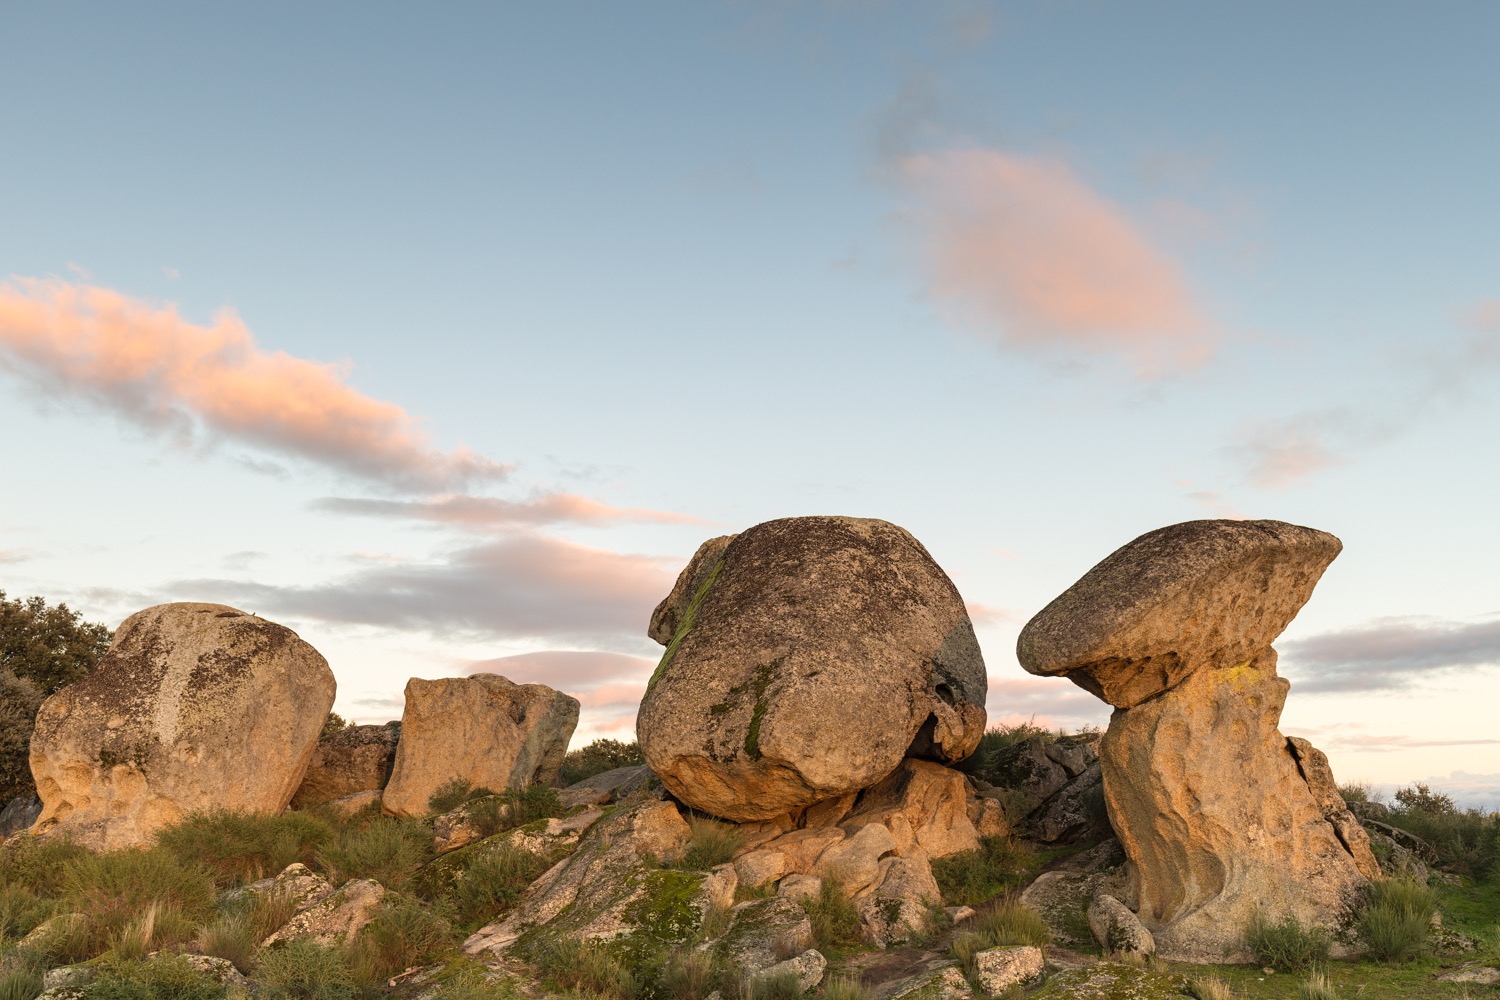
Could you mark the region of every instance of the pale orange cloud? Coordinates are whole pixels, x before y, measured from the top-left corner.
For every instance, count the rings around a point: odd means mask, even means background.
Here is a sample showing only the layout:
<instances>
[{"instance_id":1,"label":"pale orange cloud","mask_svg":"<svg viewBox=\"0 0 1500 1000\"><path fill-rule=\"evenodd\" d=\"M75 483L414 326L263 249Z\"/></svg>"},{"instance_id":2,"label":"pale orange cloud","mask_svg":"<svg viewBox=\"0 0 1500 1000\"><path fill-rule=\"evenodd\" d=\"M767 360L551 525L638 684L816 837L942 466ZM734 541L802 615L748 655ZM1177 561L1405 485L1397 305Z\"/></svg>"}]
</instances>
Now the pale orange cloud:
<instances>
[{"instance_id":1,"label":"pale orange cloud","mask_svg":"<svg viewBox=\"0 0 1500 1000\"><path fill-rule=\"evenodd\" d=\"M55 279L13 277L0 284L0 363L56 394L85 398L131 419L190 441L207 433L318 462L341 471L404 488L442 491L504 476L507 467L464 449L446 453L436 450L413 417L397 405L363 395L348 385L344 368L261 349L241 320L229 310L221 311L207 327L183 319L172 304L156 306L101 287Z\"/></svg>"},{"instance_id":2,"label":"pale orange cloud","mask_svg":"<svg viewBox=\"0 0 1500 1000\"><path fill-rule=\"evenodd\" d=\"M1143 376L1155 376L1199 366L1214 351L1215 329L1195 305L1179 266L1144 237L1123 209L1088 187L1063 162L982 149L963 149L906 157L899 162L910 199L908 214L923 239L931 296L963 324L1012 347L1048 353L1105 352L1121 355Z\"/></svg>"},{"instance_id":3,"label":"pale orange cloud","mask_svg":"<svg viewBox=\"0 0 1500 1000\"><path fill-rule=\"evenodd\" d=\"M418 520L466 528L505 528L560 523L591 524L599 525L632 522L667 523L703 523L700 519L685 514L637 508L619 508L576 495L559 493L546 495L525 501L510 501L499 498L463 494L413 501L364 498L326 497L311 502L315 509L337 513Z\"/></svg>"}]
</instances>

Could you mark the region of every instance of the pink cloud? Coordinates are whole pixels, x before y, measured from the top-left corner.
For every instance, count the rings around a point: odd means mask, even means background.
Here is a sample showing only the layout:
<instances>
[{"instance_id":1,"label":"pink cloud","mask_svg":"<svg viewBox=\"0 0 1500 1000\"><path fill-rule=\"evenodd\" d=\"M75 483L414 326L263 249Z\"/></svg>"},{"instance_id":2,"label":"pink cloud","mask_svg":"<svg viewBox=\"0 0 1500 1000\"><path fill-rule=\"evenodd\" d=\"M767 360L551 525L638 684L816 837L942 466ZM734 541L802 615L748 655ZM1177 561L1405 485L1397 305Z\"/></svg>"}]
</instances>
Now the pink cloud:
<instances>
[{"instance_id":1,"label":"pink cloud","mask_svg":"<svg viewBox=\"0 0 1500 1000\"><path fill-rule=\"evenodd\" d=\"M503 477L507 467L464 449L446 453L435 450L415 419L399 406L361 394L347 384L345 369L259 348L240 318L225 309L207 327L183 319L173 305L155 306L105 288L60 280L14 277L0 284L0 362L50 392L89 400L131 420L189 441L203 433L314 461L344 472L402 487L437 490Z\"/></svg>"},{"instance_id":2,"label":"pink cloud","mask_svg":"<svg viewBox=\"0 0 1500 1000\"><path fill-rule=\"evenodd\" d=\"M656 660L639 656L603 651L547 650L477 661L462 669L465 674L484 672L498 673L517 683L541 683L562 690L572 691L600 686L612 681L638 679L642 687L656 665Z\"/></svg>"},{"instance_id":3,"label":"pink cloud","mask_svg":"<svg viewBox=\"0 0 1500 1000\"><path fill-rule=\"evenodd\" d=\"M1124 356L1142 376L1155 376L1200 365L1214 348L1213 327L1194 303L1178 265L1147 241L1123 210L1084 184L1063 162L981 149L963 149L903 158L900 169L911 198L910 216L925 242L930 295L964 324L1015 348L1047 352L1115 353Z\"/></svg>"},{"instance_id":4,"label":"pink cloud","mask_svg":"<svg viewBox=\"0 0 1500 1000\"><path fill-rule=\"evenodd\" d=\"M703 523L700 519L684 514L637 508L619 508L573 494L552 494L525 501L511 501L493 497L460 494L426 500L408 501L363 498L325 497L311 503L315 509L337 513L418 520L467 528L502 528L559 523L593 524L598 525L621 523Z\"/></svg>"},{"instance_id":5,"label":"pink cloud","mask_svg":"<svg viewBox=\"0 0 1500 1000\"><path fill-rule=\"evenodd\" d=\"M1013 610L966 600L965 606L972 623L979 626L995 625L1005 623L1019 623L1022 617Z\"/></svg>"}]
</instances>

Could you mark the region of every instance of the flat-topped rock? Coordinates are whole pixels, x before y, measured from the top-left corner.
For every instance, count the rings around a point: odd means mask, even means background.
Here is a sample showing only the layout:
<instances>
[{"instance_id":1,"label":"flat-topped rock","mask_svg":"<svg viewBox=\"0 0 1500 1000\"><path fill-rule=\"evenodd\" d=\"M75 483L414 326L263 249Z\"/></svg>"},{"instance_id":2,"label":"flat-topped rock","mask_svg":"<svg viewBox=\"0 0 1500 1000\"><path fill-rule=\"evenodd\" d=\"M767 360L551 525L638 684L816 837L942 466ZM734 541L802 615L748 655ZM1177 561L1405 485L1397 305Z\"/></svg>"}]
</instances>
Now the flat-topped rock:
<instances>
[{"instance_id":1,"label":"flat-topped rock","mask_svg":"<svg viewBox=\"0 0 1500 1000\"><path fill-rule=\"evenodd\" d=\"M832 516L789 518L763 523L735 536L705 542L653 618L651 634L668 645L638 715L638 734L645 759L675 797L701 811L741 822L768 819L874 785L910 756L951 764L971 754L984 730L987 676L962 598L947 576L911 534L885 521Z\"/></svg>"},{"instance_id":2,"label":"flat-topped rock","mask_svg":"<svg viewBox=\"0 0 1500 1000\"><path fill-rule=\"evenodd\" d=\"M1245 663L1277 637L1307 601L1323 572L1343 547L1338 538L1325 532L1277 521L1198 520L1172 525L1143 535L1112 553L1035 616L1020 633L1016 651L1023 668L1037 675L1063 675L1117 708L1129 708L1173 687L1199 668Z\"/></svg>"}]
</instances>

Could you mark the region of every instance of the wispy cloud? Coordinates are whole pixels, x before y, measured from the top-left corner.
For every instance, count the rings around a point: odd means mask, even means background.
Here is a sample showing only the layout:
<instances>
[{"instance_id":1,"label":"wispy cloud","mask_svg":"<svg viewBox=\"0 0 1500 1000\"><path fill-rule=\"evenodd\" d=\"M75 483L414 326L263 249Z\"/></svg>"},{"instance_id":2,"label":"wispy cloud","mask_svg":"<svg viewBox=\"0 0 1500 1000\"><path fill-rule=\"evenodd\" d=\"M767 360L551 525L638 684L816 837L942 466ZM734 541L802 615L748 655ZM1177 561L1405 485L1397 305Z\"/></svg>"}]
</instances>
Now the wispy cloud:
<instances>
[{"instance_id":1,"label":"wispy cloud","mask_svg":"<svg viewBox=\"0 0 1500 1000\"><path fill-rule=\"evenodd\" d=\"M1327 727L1315 728L1288 727L1283 731L1290 735L1302 736L1309 739L1326 752L1391 752L1413 749L1492 745L1500 744L1500 739L1483 737L1444 739L1430 739L1398 734L1377 733L1360 724L1336 724Z\"/></svg>"},{"instance_id":2,"label":"wispy cloud","mask_svg":"<svg viewBox=\"0 0 1500 1000\"><path fill-rule=\"evenodd\" d=\"M1407 688L1437 672L1500 665L1500 617L1474 622L1449 621L1420 618L1382 618L1367 625L1278 644L1284 669L1298 693L1391 691Z\"/></svg>"},{"instance_id":3,"label":"wispy cloud","mask_svg":"<svg viewBox=\"0 0 1500 1000\"><path fill-rule=\"evenodd\" d=\"M1213 326L1196 305L1179 266L1145 237L1124 209L1089 187L1061 160L1021 156L991 149L957 149L903 157L898 164L909 198L908 215L920 234L925 248L930 295L964 325L1008 347L1045 354L1113 354L1125 357L1142 376L1157 376L1198 366L1212 354L1216 340Z\"/></svg>"},{"instance_id":4,"label":"wispy cloud","mask_svg":"<svg viewBox=\"0 0 1500 1000\"><path fill-rule=\"evenodd\" d=\"M456 633L489 639L542 639L553 642L629 641L644 637L652 608L670 590L682 560L610 552L538 535L522 534L459 549L430 562L369 565L343 578L310 585L278 585L234 579L189 579L169 585L172 592L277 614L334 622L417 630L448 637Z\"/></svg>"},{"instance_id":5,"label":"wispy cloud","mask_svg":"<svg viewBox=\"0 0 1500 1000\"><path fill-rule=\"evenodd\" d=\"M618 508L574 494L558 493L523 501L513 501L492 497L461 494L412 501L364 498L327 497L314 500L310 505L313 509L331 513L423 521L447 526L476 529L506 529L565 523L592 525L628 523L664 523L687 524L702 523L700 519L684 514L636 508Z\"/></svg>"},{"instance_id":6,"label":"wispy cloud","mask_svg":"<svg viewBox=\"0 0 1500 1000\"><path fill-rule=\"evenodd\" d=\"M465 669L464 673L487 672L498 673L518 683L542 683L572 695L580 701L582 708L578 735L573 742L579 744L603 734L632 729L646 683L657 661L643 657L605 651L575 650L547 650L474 662Z\"/></svg>"},{"instance_id":7,"label":"wispy cloud","mask_svg":"<svg viewBox=\"0 0 1500 1000\"><path fill-rule=\"evenodd\" d=\"M1486 300L1457 311L1457 320L1470 332L1452 343L1400 361L1393 388L1377 393L1366 393L1367 402L1307 409L1286 417L1262 420L1241 427L1225 450L1242 469L1250 485L1262 489L1283 489L1348 462L1351 454L1395 440L1431 413L1462 400L1476 381L1500 371L1500 301Z\"/></svg>"},{"instance_id":8,"label":"wispy cloud","mask_svg":"<svg viewBox=\"0 0 1500 1000\"><path fill-rule=\"evenodd\" d=\"M229 440L318 463L341 472L395 487L427 491L451 490L504 477L508 467L462 448L449 453L436 450L413 416L397 405L364 395L347 384L347 369L261 349L240 318L225 309L207 326L181 318L174 305L153 305L109 289L57 279L12 278L0 284L0 364L56 397L87 401L180 443Z\"/></svg>"}]
</instances>

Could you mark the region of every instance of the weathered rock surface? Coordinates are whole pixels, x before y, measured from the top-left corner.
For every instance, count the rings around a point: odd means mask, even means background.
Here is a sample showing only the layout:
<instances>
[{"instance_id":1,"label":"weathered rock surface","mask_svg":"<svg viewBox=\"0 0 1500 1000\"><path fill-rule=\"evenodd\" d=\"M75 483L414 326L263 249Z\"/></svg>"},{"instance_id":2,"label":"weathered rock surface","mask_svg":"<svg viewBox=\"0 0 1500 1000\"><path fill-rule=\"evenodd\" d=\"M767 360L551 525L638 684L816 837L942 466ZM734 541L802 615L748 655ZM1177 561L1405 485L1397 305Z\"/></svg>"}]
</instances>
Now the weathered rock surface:
<instances>
[{"instance_id":1,"label":"weathered rock surface","mask_svg":"<svg viewBox=\"0 0 1500 1000\"><path fill-rule=\"evenodd\" d=\"M1101 893L1115 894L1128 889L1124 873L1126 858L1117 840L1111 838L1083 853L1067 859L1055 869L1041 873L1021 894L1021 902L1041 915L1051 929L1053 943L1076 948L1089 946L1092 934L1086 922L1086 913L1092 901Z\"/></svg>"},{"instance_id":2,"label":"weathered rock surface","mask_svg":"<svg viewBox=\"0 0 1500 1000\"><path fill-rule=\"evenodd\" d=\"M1098 750L1109 820L1129 859L1129 884L1123 893L1168 959L1221 961L1245 958L1242 931L1256 913L1291 914L1304 924L1334 928L1347 918L1375 865L1346 811L1326 800L1333 776L1306 751L1308 777L1278 724L1289 684L1275 674L1276 654L1270 644L1297 612L1342 544L1330 534L1279 522L1198 521L1152 531L1110 555L1027 624L1017 645L1022 664L1035 674L1063 674L1117 707Z\"/></svg>"},{"instance_id":3,"label":"weathered rock surface","mask_svg":"<svg viewBox=\"0 0 1500 1000\"><path fill-rule=\"evenodd\" d=\"M932 914L941 904L941 894L926 857L919 853L913 856L888 858L881 862L878 883L873 892L858 900L856 904L866 935L872 943L881 948L904 943L929 929Z\"/></svg>"},{"instance_id":4,"label":"weathered rock surface","mask_svg":"<svg viewBox=\"0 0 1500 1000\"><path fill-rule=\"evenodd\" d=\"M372 919L386 891L379 883L364 879L356 879L345 883L336 890L316 898L300 907L288 922L260 943L263 948L292 940L311 939L320 944L327 945L351 941Z\"/></svg>"},{"instance_id":5,"label":"weathered rock surface","mask_svg":"<svg viewBox=\"0 0 1500 1000\"><path fill-rule=\"evenodd\" d=\"M979 835L966 807L971 797L964 775L959 771L926 761L906 759L895 771L860 795L857 807L843 822L843 828L852 831L874 822L885 826L893 836L897 852L904 855L918 849L929 858L940 858L979 847Z\"/></svg>"},{"instance_id":6,"label":"weathered rock surface","mask_svg":"<svg viewBox=\"0 0 1500 1000\"><path fill-rule=\"evenodd\" d=\"M732 907L730 925L723 935L703 947L714 959L739 972L746 983L781 962L780 956L789 953L805 952L812 945L812 926L801 904L783 897L746 900Z\"/></svg>"},{"instance_id":7,"label":"weathered rock surface","mask_svg":"<svg viewBox=\"0 0 1500 1000\"><path fill-rule=\"evenodd\" d=\"M42 804L40 799L34 795L23 795L11 799L0 812L0 842L17 831L28 829L35 824L42 811Z\"/></svg>"},{"instance_id":8,"label":"weathered rock surface","mask_svg":"<svg viewBox=\"0 0 1500 1000\"><path fill-rule=\"evenodd\" d=\"M1182 1000L1187 994L1188 977L1180 974L1167 973L1125 964L1110 962L1100 962L1061 970L1050 975L1041 989L1028 995L1028 1000L1122 1000Z\"/></svg>"},{"instance_id":9,"label":"weathered rock surface","mask_svg":"<svg viewBox=\"0 0 1500 1000\"><path fill-rule=\"evenodd\" d=\"M291 802L292 807L302 808L339 799L362 792L383 790L391 775L400 731L399 723L351 726L318 740L304 777Z\"/></svg>"},{"instance_id":10,"label":"weathered rock surface","mask_svg":"<svg viewBox=\"0 0 1500 1000\"><path fill-rule=\"evenodd\" d=\"M334 887L321 875L299 862L291 864L274 877L260 880L226 891L220 896L223 902L233 902L247 895L256 896L278 895L289 899L297 910L303 909L332 892Z\"/></svg>"},{"instance_id":11,"label":"weathered rock surface","mask_svg":"<svg viewBox=\"0 0 1500 1000\"><path fill-rule=\"evenodd\" d=\"M816 949L809 949L800 955L777 963L761 970L749 977L753 993L753 985L783 978L795 979L799 992L804 993L814 988L822 981L828 964L826 958Z\"/></svg>"},{"instance_id":12,"label":"weathered rock surface","mask_svg":"<svg viewBox=\"0 0 1500 1000\"><path fill-rule=\"evenodd\" d=\"M647 762L674 795L695 808L736 821L764 820L869 787L889 775L907 755L950 763L970 755L984 730L986 679L983 663L963 601L947 576L908 532L883 521L838 517L801 517L765 522L719 546L720 538L702 546L653 620L652 634L660 640L673 631L638 715L638 734Z\"/></svg>"},{"instance_id":13,"label":"weathered rock surface","mask_svg":"<svg viewBox=\"0 0 1500 1000\"><path fill-rule=\"evenodd\" d=\"M572 855L556 864L531 886L515 910L503 919L481 928L465 941L464 950L471 954L508 949L528 931L545 925L549 931L583 939L617 939L641 933L662 943L679 943L689 937L712 907L729 905L738 882L732 865L726 865L707 874L654 867L681 858L691 839L691 829L671 802L650 800L622 809L593 825Z\"/></svg>"},{"instance_id":14,"label":"weathered rock surface","mask_svg":"<svg viewBox=\"0 0 1500 1000\"><path fill-rule=\"evenodd\" d=\"M48 698L39 710L29 758L43 805L34 833L66 833L83 846L104 850L147 844L159 829L196 810L221 809L273 813L284 810L300 783L335 694L335 680L324 658L287 628L223 605L185 603L153 606L123 621L108 652L92 672Z\"/></svg>"},{"instance_id":15,"label":"weathered rock surface","mask_svg":"<svg viewBox=\"0 0 1500 1000\"><path fill-rule=\"evenodd\" d=\"M1342 547L1335 535L1278 521L1199 520L1169 526L1144 534L1107 557L1030 621L1018 639L1018 656L1024 669L1038 675L1063 675L1117 708L1129 708L1173 687L1199 668L1232 666L1248 662L1269 647L1310 597L1315 584Z\"/></svg>"},{"instance_id":16,"label":"weathered rock surface","mask_svg":"<svg viewBox=\"0 0 1500 1000\"><path fill-rule=\"evenodd\" d=\"M1040 976L1044 967L1043 953L1039 947L1027 945L984 950L975 954L975 978L986 995L993 997Z\"/></svg>"},{"instance_id":17,"label":"weathered rock surface","mask_svg":"<svg viewBox=\"0 0 1500 1000\"><path fill-rule=\"evenodd\" d=\"M1288 746L1297 763L1298 769L1314 799L1318 804L1324 817L1354 861L1356 867L1367 879L1374 880L1381 878L1380 867L1371 850L1368 836L1358 820L1348 808L1339 790L1326 755L1304 738L1288 737Z\"/></svg>"},{"instance_id":18,"label":"weathered rock surface","mask_svg":"<svg viewBox=\"0 0 1500 1000\"><path fill-rule=\"evenodd\" d=\"M434 680L410 679L405 690L406 703L392 774L382 796L382 808L390 815L425 816L431 794L456 777L466 779L476 788L486 787L495 791L524 786L535 782L554 783L581 709L578 700L540 684L518 685L499 675L482 673L466 677Z\"/></svg>"},{"instance_id":19,"label":"weathered rock surface","mask_svg":"<svg viewBox=\"0 0 1500 1000\"><path fill-rule=\"evenodd\" d=\"M1108 955L1144 957L1156 951L1153 937L1132 911L1112 895L1101 893L1094 897L1087 910L1087 919L1095 939Z\"/></svg>"},{"instance_id":20,"label":"weathered rock surface","mask_svg":"<svg viewBox=\"0 0 1500 1000\"><path fill-rule=\"evenodd\" d=\"M875 992L876 1000L971 1000L975 995L961 969L950 960L936 960L926 963L927 967L909 976L882 984Z\"/></svg>"}]
</instances>

